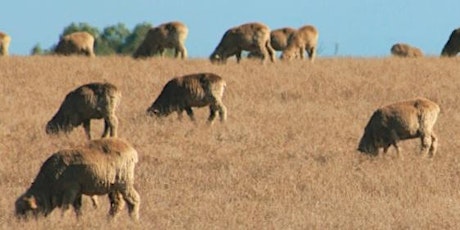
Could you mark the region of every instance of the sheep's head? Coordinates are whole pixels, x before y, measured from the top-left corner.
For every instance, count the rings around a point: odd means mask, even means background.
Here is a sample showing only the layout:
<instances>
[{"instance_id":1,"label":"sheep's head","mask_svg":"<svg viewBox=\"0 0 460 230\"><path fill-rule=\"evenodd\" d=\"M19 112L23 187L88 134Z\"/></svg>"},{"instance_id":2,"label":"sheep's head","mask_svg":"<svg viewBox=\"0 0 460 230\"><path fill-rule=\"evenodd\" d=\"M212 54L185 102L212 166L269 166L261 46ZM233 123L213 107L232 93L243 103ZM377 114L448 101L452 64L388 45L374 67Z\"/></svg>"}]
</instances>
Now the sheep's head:
<instances>
[{"instance_id":1,"label":"sheep's head","mask_svg":"<svg viewBox=\"0 0 460 230\"><path fill-rule=\"evenodd\" d=\"M297 58L297 56L295 50L291 49L287 49L284 51L283 52L280 57L281 60L287 60L287 61Z\"/></svg>"},{"instance_id":2,"label":"sheep's head","mask_svg":"<svg viewBox=\"0 0 460 230\"><path fill-rule=\"evenodd\" d=\"M357 150L363 153L371 155L375 155L374 156L378 154L378 145L372 136L367 132L365 132L362 137L359 143L358 148Z\"/></svg>"},{"instance_id":3,"label":"sheep's head","mask_svg":"<svg viewBox=\"0 0 460 230\"><path fill-rule=\"evenodd\" d=\"M157 116L157 117L161 116L161 114L159 110L158 109L154 109L151 107L149 108L148 108L146 112L148 114L146 115L153 116Z\"/></svg>"},{"instance_id":4,"label":"sheep's head","mask_svg":"<svg viewBox=\"0 0 460 230\"><path fill-rule=\"evenodd\" d=\"M39 213L39 205L35 197L33 196L29 196L23 195L16 200L15 205L15 214L17 218L22 219L26 219L32 216L37 217Z\"/></svg>"},{"instance_id":5,"label":"sheep's head","mask_svg":"<svg viewBox=\"0 0 460 230\"><path fill-rule=\"evenodd\" d=\"M219 64L223 63L223 59L222 55L216 54L218 53L214 53L210 56L209 60L210 58L211 63L215 64Z\"/></svg>"},{"instance_id":6,"label":"sheep's head","mask_svg":"<svg viewBox=\"0 0 460 230\"><path fill-rule=\"evenodd\" d=\"M72 125L65 124L61 124L52 120L47 123L46 128L45 130L48 135L54 135L59 133L60 132L68 133L72 131L73 127Z\"/></svg>"},{"instance_id":7,"label":"sheep's head","mask_svg":"<svg viewBox=\"0 0 460 230\"><path fill-rule=\"evenodd\" d=\"M460 29L453 30L447 42L444 46L441 53L441 56L446 57L451 57L456 56L459 51L460 53Z\"/></svg>"},{"instance_id":8,"label":"sheep's head","mask_svg":"<svg viewBox=\"0 0 460 230\"><path fill-rule=\"evenodd\" d=\"M157 100L148 108L146 112L148 116L163 117L167 116L176 110L172 106L168 105L161 105L161 103Z\"/></svg>"},{"instance_id":9,"label":"sheep's head","mask_svg":"<svg viewBox=\"0 0 460 230\"><path fill-rule=\"evenodd\" d=\"M456 47L456 46L449 43L447 44L446 44L441 53L441 56L444 57L452 57L456 55L460 50L459 51L459 47ZM459 46L460 46L460 44L456 44Z\"/></svg>"}]
</instances>

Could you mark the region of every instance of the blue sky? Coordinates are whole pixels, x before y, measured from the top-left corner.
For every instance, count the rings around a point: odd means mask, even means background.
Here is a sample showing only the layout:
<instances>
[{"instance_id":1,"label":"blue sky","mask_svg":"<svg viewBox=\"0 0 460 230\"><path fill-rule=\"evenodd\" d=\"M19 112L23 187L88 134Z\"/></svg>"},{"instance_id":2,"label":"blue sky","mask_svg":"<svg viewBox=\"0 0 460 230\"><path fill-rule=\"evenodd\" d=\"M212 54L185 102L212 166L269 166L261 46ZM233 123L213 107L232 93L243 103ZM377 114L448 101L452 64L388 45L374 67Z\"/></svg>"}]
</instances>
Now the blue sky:
<instances>
[{"instance_id":1,"label":"blue sky","mask_svg":"<svg viewBox=\"0 0 460 230\"><path fill-rule=\"evenodd\" d=\"M208 57L215 47L223 34L228 28L248 22L263 22L273 29L288 26L296 28L306 24L315 25L319 31L319 56L332 56L338 47L337 55L348 56L378 57L389 55L389 49L395 42L405 42L421 48L426 55L438 55L453 29L460 27L460 0L315 0L286 0L282 1L262 0L97 0L79 0L75 1L59 0L9 0L2 4L2 13L0 17L0 30L11 35L10 55L28 55L33 46L38 43L44 48L48 48L55 44L64 28L73 22L85 22L100 29L122 22L131 30L137 23L148 22L155 25L174 20L183 21L189 28L189 35L186 44L190 57Z\"/></svg>"}]
</instances>

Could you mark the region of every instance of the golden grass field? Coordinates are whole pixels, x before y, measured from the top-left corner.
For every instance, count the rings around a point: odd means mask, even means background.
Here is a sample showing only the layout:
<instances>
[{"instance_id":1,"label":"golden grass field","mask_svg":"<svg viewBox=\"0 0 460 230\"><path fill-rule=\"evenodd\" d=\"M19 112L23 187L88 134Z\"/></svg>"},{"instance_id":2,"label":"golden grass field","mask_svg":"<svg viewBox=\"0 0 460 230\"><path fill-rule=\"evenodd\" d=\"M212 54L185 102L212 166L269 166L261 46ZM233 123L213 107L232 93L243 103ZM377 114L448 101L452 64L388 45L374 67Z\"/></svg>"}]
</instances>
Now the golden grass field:
<instances>
[{"instance_id":1,"label":"golden grass field","mask_svg":"<svg viewBox=\"0 0 460 230\"><path fill-rule=\"evenodd\" d=\"M312 64L307 61L282 62L261 64L257 61L244 60L238 66L233 59L226 65L213 65L206 59L179 60L156 58L137 60L127 57L60 57L13 56L0 59L0 229L258 229L458 229L460 225L460 58L425 57L416 59L339 57L320 57ZM77 222L72 210L63 215L58 208L46 218L19 223L13 216L15 199L27 190L45 159L56 150L82 144L86 139L81 126L68 135L46 136L44 126L58 109L66 94L80 85L95 81L110 81L121 89L123 97L117 114L120 120L119 136L130 141L139 152L140 160L136 169L136 187L142 199L139 223L131 222L126 209L113 221L107 220L109 206L107 197L100 197L100 207L94 210L88 197L83 199L83 217ZM401 143L403 158L397 158L393 147L385 156L371 157L356 152L357 145L372 112L379 106L418 96L429 98L440 105L441 113L434 129L439 138L438 154L432 159L422 158L418 153L420 141L416 139ZM185 116L180 122L175 113L161 120L145 116L145 111L158 95L166 82L175 76L207 71L217 73L228 81L223 101L228 110L228 121L223 124L217 121L211 128L206 125L208 108L194 109L198 123L194 124ZM93 136L102 134L102 121L93 121Z\"/></svg>"}]
</instances>

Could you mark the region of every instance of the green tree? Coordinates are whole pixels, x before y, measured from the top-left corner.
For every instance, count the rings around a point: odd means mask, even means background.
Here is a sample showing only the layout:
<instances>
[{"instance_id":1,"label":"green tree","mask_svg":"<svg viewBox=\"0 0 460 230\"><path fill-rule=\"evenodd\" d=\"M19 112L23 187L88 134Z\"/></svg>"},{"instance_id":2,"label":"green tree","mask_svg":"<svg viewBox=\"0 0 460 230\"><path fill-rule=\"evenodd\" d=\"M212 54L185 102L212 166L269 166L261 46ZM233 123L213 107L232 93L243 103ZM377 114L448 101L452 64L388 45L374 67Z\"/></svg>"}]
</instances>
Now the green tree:
<instances>
[{"instance_id":1,"label":"green tree","mask_svg":"<svg viewBox=\"0 0 460 230\"><path fill-rule=\"evenodd\" d=\"M41 49L41 45L38 43L32 48L31 53L31 55L42 55L44 53L42 47Z\"/></svg>"},{"instance_id":2,"label":"green tree","mask_svg":"<svg viewBox=\"0 0 460 230\"><path fill-rule=\"evenodd\" d=\"M52 48L48 49L42 49L41 45L38 42L31 50L31 55L44 55L52 53L52 52L54 45Z\"/></svg>"},{"instance_id":3,"label":"green tree","mask_svg":"<svg viewBox=\"0 0 460 230\"><path fill-rule=\"evenodd\" d=\"M123 23L119 23L116 25L105 27L96 44L95 52L100 55L111 55L121 53L121 49L126 39L130 34L130 32Z\"/></svg>"},{"instance_id":4,"label":"green tree","mask_svg":"<svg viewBox=\"0 0 460 230\"><path fill-rule=\"evenodd\" d=\"M149 29L152 28L152 24L146 22L142 22L144 23L137 24L129 36L127 36L124 43L120 48L120 53L130 55L134 52L143 41Z\"/></svg>"}]
</instances>

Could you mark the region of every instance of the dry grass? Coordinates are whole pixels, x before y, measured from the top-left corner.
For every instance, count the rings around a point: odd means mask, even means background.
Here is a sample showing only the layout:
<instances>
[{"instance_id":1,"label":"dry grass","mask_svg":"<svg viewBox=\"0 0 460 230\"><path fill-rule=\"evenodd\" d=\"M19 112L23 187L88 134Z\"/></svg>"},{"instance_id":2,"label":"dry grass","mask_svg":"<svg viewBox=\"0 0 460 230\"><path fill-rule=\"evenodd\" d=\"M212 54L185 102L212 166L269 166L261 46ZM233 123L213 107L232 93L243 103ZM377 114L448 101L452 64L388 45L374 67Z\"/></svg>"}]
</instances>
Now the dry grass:
<instances>
[{"instance_id":1,"label":"dry grass","mask_svg":"<svg viewBox=\"0 0 460 230\"><path fill-rule=\"evenodd\" d=\"M0 189L0 229L7 229L128 229L427 229L457 229L460 224L460 164L457 150L459 146L460 58L444 59L432 57L413 59L381 58L320 58L313 64L303 61L262 65L246 60L239 65L231 61L225 66L211 65L208 60L193 60L182 61L163 59L134 60L128 57L67 58L49 57L10 57L0 59ZM71 211L62 218L60 210L55 210L48 218L24 223L16 221L13 215L14 201L30 185L43 161L56 150L85 142L84 132L80 127L68 136L49 137L45 135L44 126L56 111L66 94L81 84L106 80L120 87L123 93L122 103L118 112L120 123L119 135L131 141L141 155L136 172L137 188L142 198L140 223L132 223L125 211L113 222L107 222L108 202L102 196L100 209L94 209L88 198L84 198L84 217L78 222ZM397 159L393 148L386 156L373 158L356 153L357 144L370 115L376 107L392 102L422 95L439 103L442 111L435 128L440 140L438 153L433 160L421 158L418 154L419 140L402 142L404 159ZM217 123L209 128L205 124L209 109L195 109L198 125L194 125L187 119L178 122L175 114L162 120L145 117L145 112L169 79L175 76L204 71L214 72L225 78L228 86L223 100L228 109L228 122L224 124ZM94 136L102 133L102 122L93 122Z\"/></svg>"}]
</instances>

